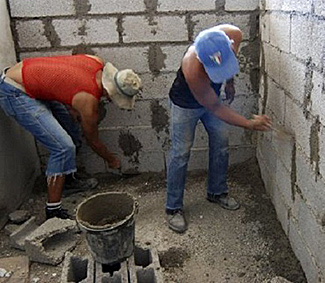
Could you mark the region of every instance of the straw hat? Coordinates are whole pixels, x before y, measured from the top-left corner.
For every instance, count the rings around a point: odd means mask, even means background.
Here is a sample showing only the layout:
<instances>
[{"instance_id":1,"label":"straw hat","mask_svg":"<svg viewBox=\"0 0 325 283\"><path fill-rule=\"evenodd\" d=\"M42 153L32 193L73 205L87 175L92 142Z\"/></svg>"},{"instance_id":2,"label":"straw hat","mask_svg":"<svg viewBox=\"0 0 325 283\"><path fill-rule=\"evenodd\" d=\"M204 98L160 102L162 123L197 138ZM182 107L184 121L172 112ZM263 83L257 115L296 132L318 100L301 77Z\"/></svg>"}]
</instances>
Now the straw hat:
<instances>
[{"instance_id":1,"label":"straw hat","mask_svg":"<svg viewBox=\"0 0 325 283\"><path fill-rule=\"evenodd\" d=\"M118 71L114 65L110 63L106 63L102 73L102 82L103 86L106 90L110 98L119 108L124 109L133 109L135 102L136 94L138 94L142 87L141 80L137 74L135 74L133 70L129 69Z\"/></svg>"}]
</instances>

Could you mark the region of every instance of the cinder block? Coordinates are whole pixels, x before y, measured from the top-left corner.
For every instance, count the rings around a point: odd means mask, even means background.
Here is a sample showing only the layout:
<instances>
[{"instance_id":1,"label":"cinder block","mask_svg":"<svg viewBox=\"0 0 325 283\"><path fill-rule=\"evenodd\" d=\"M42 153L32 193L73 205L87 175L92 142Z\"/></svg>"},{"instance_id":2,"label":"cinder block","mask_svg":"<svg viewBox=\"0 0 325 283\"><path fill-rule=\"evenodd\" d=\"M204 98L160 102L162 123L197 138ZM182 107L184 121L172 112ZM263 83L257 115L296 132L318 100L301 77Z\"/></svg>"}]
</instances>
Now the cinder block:
<instances>
[{"instance_id":1,"label":"cinder block","mask_svg":"<svg viewBox=\"0 0 325 283\"><path fill-rule=\"evenodd\" d=\"M131 2L128 0L88 0L88 2L90 6L89 14L103 14L120 13L143 12L146 10L146 7L143 0L134 0Z\"/></svg>"},{"instance_id":2,"label":"cinder block","mask_svg":"<svg viewBox=\"0 0 325 283\"><path fill-rule=\"evenodd\" d=\"M129 258L128 263L129 270L130 274L130 278L132 283L145 283L149 282L162 283L164 282L160 264L157 250L153 248L154 249L146 249L139 247L135 247L134 253L133 257Z\"/></svg>"},{"instance_id":3,"label":"cinder block","mask_svg":"<svg viewBox=\"0 0 325 283\"><path fill-rule=\"evenodd\" d=\"M229 165L238 164L246 161L256 156L256 147L253 145L244 145L242 146L233 146L229 148ZM204 169L206 168L202 168L200 169Z\"/></svg>"},{"instance_id":4,"label":"cinder block","mask_svg":"<svg viewBox=\"0 0 325 283\"><path fill-rule=\"evenodd\" d=\"M56 0L58 1L46 0L39 1L33 0L29 1L21 0L9 0L10 8L10 12L12 17L42 17L57 16L61 16L74 15L75 13L74 0Z\"/></svg>"},{"instance_id":5,"label":"cinder block","mask_svg":"<svg viewBox=\"0 0 325 283\"><path fill-rule=\"evenodd\" d=\"M325 173L325 128L323 127L321 127L321 130L319 136L319 155L320 159L319 164L319 169L320 173L324 179Z\"/></svg>"},{"instance_id":6,"label":"cinder block","mask_svg":"<svg viewBox=\"0 0 325 283\"><path fill-rule=\"evenodd\" d=\"M307 202L310 207L313 211L314 215L318 215L321 217L324 213L325 194L324 190L325 184L322 179L317 179L308 159L301 151L297 151L296 157L297 175L297 184L304 198Z\"/></svg>"},{"instance_id":7,"label":"cinder block","mask_svg":"<svg viewBox=\"0 0 325 283\"><path fill-rule=\"evenodd\" d=\"M312 115L316 117L319 116L320 123L325 126L325 114L323 102L323 95L324 97L323 90L323 84L324 84L323 80L323 75L316 71L314 71L313 74L312 83L313 87L311 93L311 98L310 100L312 101L311 110Z\"/></svg>"},{"instance_id":8,"label":"cinder block","mask_svg":"<svg viewBox=\"0 0 325 283\"><path fill-rule=\"evenodd\" d=\"M120 69L132 69L139 74L140 73L144 73L149 71L148 54L148 47L103 47L101 48L95 48L91 49L95 52L95 54L102 58L106 62L111 62L116 68ZM141 77L142 80L142 74Z\"/></svg>"},{"instance_id":9,"label":"cinder block","mask_svg":"<svg viewBox=\"0 0 325 283\"><path fill-rule=\"evenodd\" d=\"M276 118L276 120L281 122L279 123L283 124L284 123L285 111L285 107L286 97L284 91L280 88L278 84L277 84L272 80L268 79L268 91L267 108L269 108L272 112Z\"/></svg>"},{"instance_id":10,"label":"cinder block","mask_svg":"<svg viewBox=\"0 0 325 283\"><path fill-rule=\"evenodd\" d=\"M38 48L51 47L51 45L49 41L45 35L45 31L43 22L39 20L31 20L29 21L17 21L16 24L16 28L18 35L18 40L19 46L21 49L26 48Z\"/></svg>"},{"instance_id":11,"label":"cinder block","mask_svg":"<svg viewBox=\"0 0 325 283\"><path fill-rule=\"evenodd\" d=\"M312 22L306 17L299 15L292 15L291 26L291 53L300 59L306 60L310 55L314 47L314 43L312 41L312 37L309 35L313 34L312 31Z\"/></svg>"},{"instance_id":12,"label":"cinder block","mask_svg":"<svg viewBox=\"0 0 325 283\"><path fill-rule=\"evenodd\" d=\"M95 262L95 278L96 278L95 282L112 283L129 283L128 276L128 268L127 261L123 261L123 262L112 265L108 265L102 264Z\"/></svg>"},{"instance_id":13,"label":"cinder block","mask_svg":"<svg viewBox=\"0 0 325 283\"><path fill-rule=\"evenodd\" d=\"M265 1L265 9L268 10L280 10L282 9L283 1L285 0L269 0Z\"/></svg>"},{"instance_id":14,"label":"cinder block","mask_svg":"<svg viewBox=\"0 0 325 283\"><path fill-rule=\"evenodd\" d=\"M26 252L31 260L37 262L50 264L55 265L59 264L63 260L65 252L72 250L76 245L79 239L79 235L77 233L77 229L76 222L68 219L66 220L55 218L53 218L46 221L27 237L25 241L25 246Z\"/></svg>"},{"instance_id":15,"label":"cinder block","mask_svg":"<svg viewBox=\"0 0 325 283\"><path fill-rule=\"evenodd\" d=\"M77 282L84 283L93 283L95 279L95 263L90 255L82 257L75 256L70 252L66 252L65 255L61 276L61 283ZM101 280L97 282L102 282Z\"/></svg>"},{"instance_id":16,"label":"cinder block","mask_svg":"<svg viewBox=\"0 0 325 283\"><path fill-rule=\"evenodd\" d=\"M12 247L22 250L25 250L25 239L35 230L39 227L35 222L35 219L37 219L33 216L27 221L21 225L11 233L10 238L10 243Z\"/></svg>"},{"instance_id":17,"label":"cinder block","mask_svg":"<svg viewBox=\"0 0 325 283\"><path fill-rule=\"evenodd\" d=\"M325 5L324 1L320 0L316 0L314 3L315 9L315 14L322 16L324 16L325 14Z\"/></svg>"},{"instance_id":18,"label":"cinder block","mask_svg":"<svg viewBox=\"0 0 325 283\"><path fill-rule=\"evenodd\" d=\"M270 15L270 42L273 46L277 47L281 50L286 52L290 52L290 28L291 24L290 15L286 14L272 13Z\"/></svg>"},{"instance_id":19,"label":"cinder block","mask_svg":"<svg viewBox=\"0 0 325 283\"><path fill-rule=\"evenodd\" d=\"M68 55L72 55L72 50L70 51L65 50L63 51L45 51L21 52L19 54L20 60L22 60L26 58L41 57L48 57L57 56Z\"/></svg>"},{"instance_id":20,"label":"cinder block","mask_svg":"<svg viewBox=\"0 0 325 283\"><path fill-rule=\"evenodd\" d=\"M166 57L164 61L164 65L161 70L162 71L174 71L176 72L179 68L181 64L182 59L189 45L187 44L185 45L174 45L162 46L161 49L163 53Z\"/></svg>"},{"instance_id":21,"label":"cinder block","mask_svg":"<svg viewBox=\"0 0 325 283\"><path fill-rule=\"evenodd\" d=\"M262 42L267 42L267 44L270 40L270 14L268 13L261 13L260 16L260 30L261 38Z\"/></svg>"},{"instance_id":22,"label":"cinder block","mask_svg":"<svg viewBox=\"0 0 325 283\"><path fill-rule=\"evenodd\" d=\"M312 58L312 61L317 67L322 68L324 63L324 43L323 39L325 36L325 25L324 20L315 20L311 19L312 25L312 34L304 34L304 38L308 37L309 35L311 38L311 45L309 50L310 52L309 56Z\"/></svg>"},{"instance_id":23,"label":"cinder block","mask_svg":"<svg viewBox=\"0 0 325 283\"><path fill-rule=\"evenodd\" d=\"M320 224L321 220L319 218L318 221L313 213L304 201L301 200L299 208L298 223L301 234L308 246L311 252L311 253L321 270L325 270L325 240L323 228ZM309 237L312 233L313 237Z\"/></svg>"},{"instance_id":24,"label":"cinder block","mask_svg":"<svg viewBox=\"0 0 325 283\"><path fill-rule=\"evenodd\" d=\"M274 192L272 196L272 201L276 211L277 217L281 224L282 228L284 231L287 236L289 232L289 218L288 214L289 208L288 204L287 204L282 195L281 190L276 186L273 187Z\"/></svg>"},{"instance_id":25,"label":"cinder block","mask_svg":"<svg viewBox=\"0 0 325 283\"><path fill-rule=\"evenodd\" d=\"M262 55L261 53L262 59L262 65L264 60L264 67L266 72L268 76L277 82L280 82L280 51L274 47L269 44L265 43L262 46Z\"/></svg>"},{"instance_id":26,"label":"cinder block","mask_svg":"<svg viewBox=\"0 0 325 283\"><path fill-rule=\"evenodd\" d=\"M300 232L298 227L299 227L297 222L291 220L290 218L290 224L289 237L288 235L291 245L291 246L296 256L300 262L302 267L304 271L308 282L319 282L318 279L318 271L315 265L315 263L314 259L311 254L307 244L303 239Z\"/></svg>"},{"instance_id":27,"label":"cinder block","mask_svg":"<svg viewBox=\"0 0 325 283\"><path fill-rule=\"evenodd\" d=\"M288 1L284 1L283 3L282 10L285 11L292 11L304 13L311 13L312 9L312 0L292 0Z\"/></svg>"},{"instance_id":28,"label":"cinder block","mask_svg":"<svg viewBox=\"0 0 325 283\"><path fill-rule=\"evenodd\" d=\"M124 30L123 35L123 42L127 43L134 42L151 42L174 41L172 42L187 41L188 39L188 34L184 16L163 16L155 17L151 22L147 17L141 16L126 16L123 21L122 25Z\"/></svg>"},{"instance_id":29,"label":"cinder block","mask_svg":"<svg viewBox=\"0 0 325 283\"><path fill-rule=\"evenodd\" d=\"M141 75L143 86L142 98L145 99L157 99L155 100L168 99L169 97L169 92L173 82L176 78L176 74L174 73L167 73L169 74L162 73L156 76L146 73L148 74L145 74Z\"/></svg>"},{"instance_id":30,"label":"cinder block","mask_svg":"<svg viewBox=\"0 0 325 283\"><path fill-rule=\"evenodd\" d=\"M286 120L285 126L289 132L295 133L296 143L297 147L300 146L306 155L310 158L310 130L312 125L312 121L310 119L306 119L303 112L303 109L294 102L289 98L286 99L285 122Z\"/></svg>"},{"instance_id":31,"label":"cinder block","mask_svg":"<svg viewBox=\"0 0 325 283\"><path fill-rule=\"evenodd\" d=\"M117 43L119 39L116 22L117 20L116 18L110 17L111 18L99 19L100 18L85 20L87 19L77 20L63 19L57 20L53 20L52 23L57 34L60 40L60 46L75 46L82 43L87 44L94 44Z\"/></svg>"},{"instance_id":32,"label":"cinder block","mask_svg":"<svg viewBox=\"0 0 325 283\"><path fill-rule=\"evenodd\" d=\"M284 52L280 52L282 53L277 55L279 55L279 67L280 83L281 87L291 94L292 97L302 103L304 102L304 95L306 66L303 64L297 61L295 57L291 55Z\"/></svg>"},{"instance_id":33,"label":"cinder block","mask_svg":"<svg viewBox=\"0 0 325 283\"><path fill-rule=\"evenodd\" d=\"M250 17L249 15L243 15L231 13L231 14L222 15L208 14L203 14L205 15L200 14L194 15L192 18L192 22L196 23L195 24L193 32L193 38L196 37L199 32L207 28L223 23L227 23L235 25L239 27L243 33L243 40L247 40L251 38L251 34L250 32L251 28Z\"/></svg>"},{"instance_id":34,"label":"cinder block","mask_svg":"<svg viewBox=\"0 0 325 283\"><path fill-rule=\"evenodd\" d=\"M277 185L278 189L281 193L283 196L284 201L287 206L290 207L293 205L292 180L291 182L291 169L290 171L286 169L280 159L281 157L282 156L278 156L277 165L275 175L275 177L277 181Z\"/></svg>"},{"instance_id":35,"label":"cinder block","mask_svg":"<svg viewBox=\"0 0 325 283\"><path fill-rule=\"evenodd\" d=\"M158 3L157 11L159 12L176 11L204 11L215 10L215 5L214 1L208 0L195 1L183 0L159 0Z\"/></svg>"},{"instance_id":36,"label":"cinder block","mask_svg":"<svg viewBox=\"0 0 325 283\"><path fill-rule=\"evenodd\" d=\"M226 0L225 5L225 10L228 11L250 11L255 10L259 8L259 0L252 0L242 1L230 0Z\"/></svg>"}]
</instances>

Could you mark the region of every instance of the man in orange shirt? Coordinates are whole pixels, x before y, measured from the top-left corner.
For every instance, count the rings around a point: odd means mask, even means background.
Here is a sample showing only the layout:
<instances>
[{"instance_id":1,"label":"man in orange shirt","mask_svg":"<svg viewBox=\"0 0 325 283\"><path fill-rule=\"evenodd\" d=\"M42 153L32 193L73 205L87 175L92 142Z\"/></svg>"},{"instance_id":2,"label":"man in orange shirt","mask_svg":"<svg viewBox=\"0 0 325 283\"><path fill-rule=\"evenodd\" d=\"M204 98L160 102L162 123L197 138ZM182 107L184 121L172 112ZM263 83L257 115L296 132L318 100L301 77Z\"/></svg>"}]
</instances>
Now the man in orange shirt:
<instances>
[{"instance_id":1,"label":"man in orange shirt","mask_svg":"<svg viewBox=\"0 0 325 283\"><path fill-rule=\"evenodd\" d=\"M122 109L133 109L135 98L141 87L141 80L133 71L128 69L119 71L110 63L105 64L98 56L84 55L72 55L70 56L42 57L26 59L10 68L4 69L0 81L0 105L7 115L12 116L20 125L33 134L35 138L49 150L50 154L46 172L48 187L48 199L46 207L46 218L58 217L64 219L69 217L66 210L61 207L61 197L66 175L76 172L76 147L73 141L73 134L69 132L69 126L63 123L59 113L55 111L55 103L59 102L69 106L80 118L81 126L88 144L95 152L105 160L111 168L120 168L120 161L106 146L99 138L97 125L99 100L104 95Z\"/></svg>"}]
</instances>

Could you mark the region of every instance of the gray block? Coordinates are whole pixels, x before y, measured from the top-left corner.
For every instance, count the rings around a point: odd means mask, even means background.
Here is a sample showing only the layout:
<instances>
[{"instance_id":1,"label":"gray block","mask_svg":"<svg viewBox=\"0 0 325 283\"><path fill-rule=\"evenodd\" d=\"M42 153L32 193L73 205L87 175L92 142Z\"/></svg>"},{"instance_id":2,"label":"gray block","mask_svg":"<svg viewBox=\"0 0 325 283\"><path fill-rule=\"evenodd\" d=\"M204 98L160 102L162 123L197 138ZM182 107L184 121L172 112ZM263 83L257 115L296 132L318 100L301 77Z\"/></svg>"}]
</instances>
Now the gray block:
<instances>
[{"instance_id":1,"label":"gray block","mask_svg":"<svg viewBox=\"0 0 325 283\"><path fill-rule=\"evenodd\" d=\"M38 228L38 226L35 222L35 218L36 219L34 216L14 230L10 235L10 243L12 247L22 250L25 250L25 240L32 232Z\"/></svg>"},{"instance_id":2,"label":"gray block","mask_svg":"<svg viewBox=\"0 0 325 283\"><path fill-rule=\"evenodd\" d=\"M123 261L125 262L115 264L113 265L107 265L96 262L95 263L95 282L108 283L127 283L129 282L128 277L128 268L127 261Z\"/></svg>"},{"instance_id":3,"label":"gray block","mask_svg":"<svg viewBox=\"0 0 325 283\"><path fill-rule=\"evenodd\" d=\"M93 283L94 281L94 272L95 264L91 256L90 255L83 257L74 256L71 252L66 252L61 276L61 283L77 282L84 283Z\"/></svg>"},{"instance_id":4,"label":"gray block","mask_svg":"<svg viewBox=\"0 0 325 283\"><path fill-rule=\"evenodd\" d=\"M52 218L45 222L26 238L25 242L25 246L26 252L32 261L50 264L55 265L59 264L63 260L65 252L72 250L76 245L79 239L79 234L77 234L77 229L76 222L68 219L66 220L56 218Z\"/></svg>"},{"instance_id":5,"label":"gray block","mask_svg":"<svg viewBox=\"0 0 325 283\"><path fill-rule=\"evenodd\" d=\"M162 283L164 282L160 264L157 249L146 249L139 247L135 247L134 253L133 257L129 258L128 263L129 272L130 276L130 283L148 283L146 282Z\"/></svg>"},{"instance_id":6,"label":"gray block","mask_svg":"<svg viewBox=\"0 0 325 283\"><path fill-rule=\"evenodd\" d=\"M25 222L30 216L29 212L25 210L17 210L9 214L9 220L15 224L19 224Z\"/></svg>"}]
</instances>

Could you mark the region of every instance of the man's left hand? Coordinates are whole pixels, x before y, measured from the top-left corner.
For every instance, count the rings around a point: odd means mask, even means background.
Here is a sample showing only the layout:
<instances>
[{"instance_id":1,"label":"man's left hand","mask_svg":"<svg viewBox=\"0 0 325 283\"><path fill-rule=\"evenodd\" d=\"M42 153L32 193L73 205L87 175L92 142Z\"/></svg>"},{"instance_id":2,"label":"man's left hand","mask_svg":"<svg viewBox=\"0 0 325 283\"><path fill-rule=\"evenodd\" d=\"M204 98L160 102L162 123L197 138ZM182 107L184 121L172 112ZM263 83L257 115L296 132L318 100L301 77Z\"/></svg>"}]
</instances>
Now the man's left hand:
<instances>
[{"instance_id":1,"label":"man's left hand","mask_svg":"<svg viewBox=\"0 0 325 283\"><path fill-rule=\"evenodd\" d=\"M234 82L233 79L227 81L225 87L226 99L230 105L233 102L235 95L236 90L235 92Z\"/></svg>"}]
</instances>

